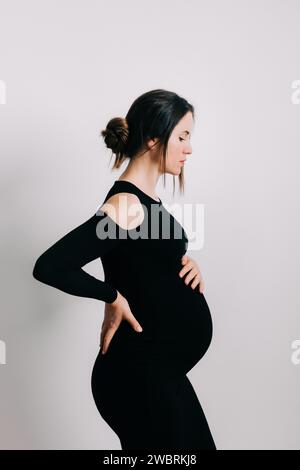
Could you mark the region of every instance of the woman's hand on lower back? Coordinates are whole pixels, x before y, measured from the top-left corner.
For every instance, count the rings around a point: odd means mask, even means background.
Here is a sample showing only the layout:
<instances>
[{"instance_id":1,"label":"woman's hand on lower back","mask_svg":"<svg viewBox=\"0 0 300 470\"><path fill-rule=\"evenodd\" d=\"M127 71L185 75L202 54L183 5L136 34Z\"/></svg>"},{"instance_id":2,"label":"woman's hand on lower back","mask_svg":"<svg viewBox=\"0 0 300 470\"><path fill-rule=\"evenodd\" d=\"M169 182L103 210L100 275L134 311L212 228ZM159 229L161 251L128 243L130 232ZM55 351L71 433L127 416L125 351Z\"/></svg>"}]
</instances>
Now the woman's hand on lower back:
<instances>
[{"instance_id":1,"label":"woman's hand on lower back","mask_svg":"<svg viewBox=\"0 0 300 470\"><path fill-rule=\"evenodd\" d=\"M104 319L102 324L100 342L100 346L102 354L106 353L110 344L111 340L123 319L129 322L135 331L139 332L143 331L141 326L132 313L129 305L125 297L118 292L117 297L114 302L110 303L105 303Z\"/></svg>"}]
</instances>

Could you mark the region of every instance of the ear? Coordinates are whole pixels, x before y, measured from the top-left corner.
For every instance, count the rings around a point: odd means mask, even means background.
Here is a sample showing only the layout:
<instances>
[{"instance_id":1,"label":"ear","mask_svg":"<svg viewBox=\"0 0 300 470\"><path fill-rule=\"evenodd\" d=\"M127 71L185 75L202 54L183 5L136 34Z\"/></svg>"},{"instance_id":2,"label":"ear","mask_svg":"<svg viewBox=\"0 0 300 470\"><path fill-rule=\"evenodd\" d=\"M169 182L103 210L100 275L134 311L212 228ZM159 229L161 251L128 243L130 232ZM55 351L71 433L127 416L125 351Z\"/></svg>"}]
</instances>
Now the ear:
<instances>
[{"instance_id":1,"label":"ear","mask_svg":"<svg viewBox=\"0 0 300 470\"><path fill-rule=\"evenodd\" d=\"M153 138L155 139L148 139L147 142L147 146L150 151L152 147L156 148L156 146L159 140L158 138Z\"/></svg>"}]
</instances>

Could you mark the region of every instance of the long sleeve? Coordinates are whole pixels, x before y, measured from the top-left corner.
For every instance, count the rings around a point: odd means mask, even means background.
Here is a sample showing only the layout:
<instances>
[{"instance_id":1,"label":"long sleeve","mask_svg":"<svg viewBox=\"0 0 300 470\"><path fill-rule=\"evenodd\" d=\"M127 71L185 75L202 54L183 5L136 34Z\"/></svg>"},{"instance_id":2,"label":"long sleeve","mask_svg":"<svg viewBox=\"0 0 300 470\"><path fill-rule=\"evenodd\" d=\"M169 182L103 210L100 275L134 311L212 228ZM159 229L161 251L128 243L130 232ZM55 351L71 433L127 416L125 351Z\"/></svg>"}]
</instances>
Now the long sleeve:
<instances>
[{"instance_id":1,"label":"long sleeve","mask_svg":"<svg viewBox=\"0 0 300 470\"><path fill-rule=\"evenodd\" d=\"M102 216L95 214L83 223L69 232L60 239L39 256L35 263L33 271L33 277L41 282L70 294L77 296L93 298L111 303L117 298L117 290L107 282L102 281L89 274L82 269L84 265L114 249L120 242L120 238L108 238L102 239L97 236L96 228L98 223L105 216L102 212Z\"/></svg>"}]
</instances>

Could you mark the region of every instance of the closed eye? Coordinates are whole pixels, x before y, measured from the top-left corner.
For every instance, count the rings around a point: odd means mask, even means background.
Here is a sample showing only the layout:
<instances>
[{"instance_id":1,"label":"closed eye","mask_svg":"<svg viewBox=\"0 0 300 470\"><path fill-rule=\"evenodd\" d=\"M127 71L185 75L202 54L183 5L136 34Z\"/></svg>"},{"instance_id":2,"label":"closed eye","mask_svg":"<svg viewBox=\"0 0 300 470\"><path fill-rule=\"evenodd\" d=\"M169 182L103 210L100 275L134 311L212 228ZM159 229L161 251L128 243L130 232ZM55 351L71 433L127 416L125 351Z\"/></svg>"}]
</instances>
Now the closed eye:
<instances>
[{"instance_id":1,"label":"closed eye","mask_svg":"<svg viewBox=\"0 0 300 470\"><path fill-rule=\"evenodd\" d=\"M179 138L180 141L183 141L186 140L180 137Z\"/></svg>"}]
</instances>

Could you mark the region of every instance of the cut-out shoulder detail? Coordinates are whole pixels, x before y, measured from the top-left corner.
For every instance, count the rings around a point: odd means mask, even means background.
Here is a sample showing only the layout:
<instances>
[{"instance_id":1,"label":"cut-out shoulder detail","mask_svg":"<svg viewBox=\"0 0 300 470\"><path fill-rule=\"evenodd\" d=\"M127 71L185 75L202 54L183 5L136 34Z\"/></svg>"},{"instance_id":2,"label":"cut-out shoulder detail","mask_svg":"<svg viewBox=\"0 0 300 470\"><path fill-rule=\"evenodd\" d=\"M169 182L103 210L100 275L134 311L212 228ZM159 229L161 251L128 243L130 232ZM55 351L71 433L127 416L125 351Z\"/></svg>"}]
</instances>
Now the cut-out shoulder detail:
<instances>
[{"instance_id":1,"label":"cut-out shoulder detail","mask_svg":"<svg viewBox=\"0 0 300 470\"><path fill-rule=\"evenodd\" d=\"M120 227L124 230L134 230L141 225L143 221L145 216L143 208L139 198L134 194L125 192L121 192L114 195L107 199L107 201L100 206L98 210L100 210L103 212Z\"/></svg>"}]
</instances>

